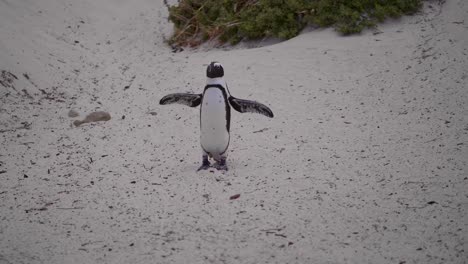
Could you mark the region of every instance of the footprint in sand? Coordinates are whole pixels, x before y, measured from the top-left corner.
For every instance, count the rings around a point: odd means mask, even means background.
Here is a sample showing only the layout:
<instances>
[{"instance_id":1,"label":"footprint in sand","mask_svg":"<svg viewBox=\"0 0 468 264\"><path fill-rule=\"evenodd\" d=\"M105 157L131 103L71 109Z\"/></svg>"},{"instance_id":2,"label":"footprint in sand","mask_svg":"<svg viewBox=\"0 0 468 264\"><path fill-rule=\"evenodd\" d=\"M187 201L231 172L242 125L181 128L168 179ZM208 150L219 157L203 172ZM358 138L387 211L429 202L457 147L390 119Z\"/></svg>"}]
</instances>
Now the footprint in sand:
<instances>
[{"instance_id":1,"label":"footprint in sand","mask_svg":"<svg viewBox=\"0 0 468 264\"><path fill-rule=\"evenodd\" d=\"M88 123L102 121L107 121L111 119L111 117L109 113L102 111L98 111L91 113L86 116L85 119L81 120L77 120L72 123L76 126L79 126L85 123Z\"/></svg>"}]
</instances>

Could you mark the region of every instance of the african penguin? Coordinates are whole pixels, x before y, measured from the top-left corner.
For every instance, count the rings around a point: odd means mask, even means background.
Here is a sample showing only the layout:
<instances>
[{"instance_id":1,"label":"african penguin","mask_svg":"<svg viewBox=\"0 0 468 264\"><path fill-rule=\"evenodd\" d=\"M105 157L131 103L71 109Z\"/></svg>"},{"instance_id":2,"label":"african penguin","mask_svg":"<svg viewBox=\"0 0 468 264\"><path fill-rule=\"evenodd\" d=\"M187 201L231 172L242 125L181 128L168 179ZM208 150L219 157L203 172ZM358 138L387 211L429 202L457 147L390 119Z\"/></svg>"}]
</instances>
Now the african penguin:
<instances>
[{"instance_id":1,"label":"african penguin","mask_svg":"<svg viewBox=\"0 0 468 264\"><path fill-rule=\"evenodd\" d=\"M206 71L207 79L206 85L202 94L176 93L164 96L160 101L161 105L177 103L193 107L200 105L200 138L202 150L202 165L198 170L207 170L211 165L208 158L213 158L216 162L215 168L219 170L228 170L226 163L227 151L230 139L230 128L231 106L237 111L243 113L249 112L261 114L271 118L273 117L273 112L266 106L258 102L236 98L230 95L227 85L224 79L224 68L219 62L211 62L208 66Z\"/></svg>"}]
</instances>

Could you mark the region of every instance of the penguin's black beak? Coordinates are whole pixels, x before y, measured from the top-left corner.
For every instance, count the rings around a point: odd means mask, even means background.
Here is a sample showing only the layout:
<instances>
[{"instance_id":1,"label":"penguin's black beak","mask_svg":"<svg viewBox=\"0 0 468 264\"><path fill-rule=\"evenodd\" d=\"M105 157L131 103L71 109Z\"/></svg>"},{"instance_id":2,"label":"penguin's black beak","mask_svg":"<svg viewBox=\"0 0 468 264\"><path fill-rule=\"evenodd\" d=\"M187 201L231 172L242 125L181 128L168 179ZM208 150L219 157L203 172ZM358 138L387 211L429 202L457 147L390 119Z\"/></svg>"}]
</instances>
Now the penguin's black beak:
<instances>
[{"instance_id":1,"label":"penguin's black beak","mask_svg":"<svg viewBox=\"0 0 468 264\"><path fill-rule=\"evenodd\" d=\"M219 62L211 62L209 66L207 68L207 77L210 78L216 78L223 77L224 75L224 70L222 66Z\"/></svg>"}]
</instances>

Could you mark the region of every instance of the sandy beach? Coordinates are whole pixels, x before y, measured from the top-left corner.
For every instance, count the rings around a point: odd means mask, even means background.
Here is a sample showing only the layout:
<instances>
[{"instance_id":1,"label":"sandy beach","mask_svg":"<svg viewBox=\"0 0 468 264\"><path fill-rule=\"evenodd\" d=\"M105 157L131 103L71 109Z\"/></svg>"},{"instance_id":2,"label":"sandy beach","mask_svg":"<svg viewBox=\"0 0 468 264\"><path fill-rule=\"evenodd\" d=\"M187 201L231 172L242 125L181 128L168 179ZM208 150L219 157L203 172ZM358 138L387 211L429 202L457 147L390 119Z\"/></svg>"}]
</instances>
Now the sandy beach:
<instances>
[{"instance_id":1,"label":"sandy beach","mask_svg":"<svg viewBox=\"0 0 468 264\"><path fill-rule=\"evenodd\" d=\"M173 30L164 1L81 0L0 0L0 263L325 263L468 263L468 3L464 0L426 1L423 10L414 16L389 21L359 35L344 37L329 29L309 29L291 40L255 48L187 48L177 53L165 43ZM205 69L212 60L224 64L226 81L233 96L262 102L273 110L275 118L233 112L227 172L212 170L196 172L201 163L199 110L180 105L159 106L159 99L168 93L181 92L201 93L206 82ZM107 111L106 121L72 125L95 111Z\"/></svg>"}]
</instances>

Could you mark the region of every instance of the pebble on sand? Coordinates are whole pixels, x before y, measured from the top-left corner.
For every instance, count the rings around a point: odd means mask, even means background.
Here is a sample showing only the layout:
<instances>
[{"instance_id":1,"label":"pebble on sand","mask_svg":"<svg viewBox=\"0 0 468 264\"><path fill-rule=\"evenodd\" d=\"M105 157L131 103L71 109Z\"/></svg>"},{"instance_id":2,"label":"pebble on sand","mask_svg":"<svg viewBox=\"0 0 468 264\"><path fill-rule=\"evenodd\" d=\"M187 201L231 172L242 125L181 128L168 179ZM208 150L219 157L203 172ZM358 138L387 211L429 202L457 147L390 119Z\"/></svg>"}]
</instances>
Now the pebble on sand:
<instances>
[{"instance_id":1,"label":"pebble on sand","mask_svg":"<svg viewBox=\"0 0 468 264\"><path fill-rule=\"evenodd\" d=\"M102 121L107 121L111 119L110 113L102 111L98 111L96 112L95 112L88 114L84 120L77 120L72 123L76 126L79 126L85 123L88 123Z\"/></svg>"},{"instance_id":2,"label":"pebble on sand","mask_svg":"<svg viewBox=\"0 0 468 264\"><path fill-rule=\"evenodd\" d=\"M68 117L72 118L80 116L79 115L79 114L76 110L72 109L68 112Z\"/></svg>"}]
</instances>

